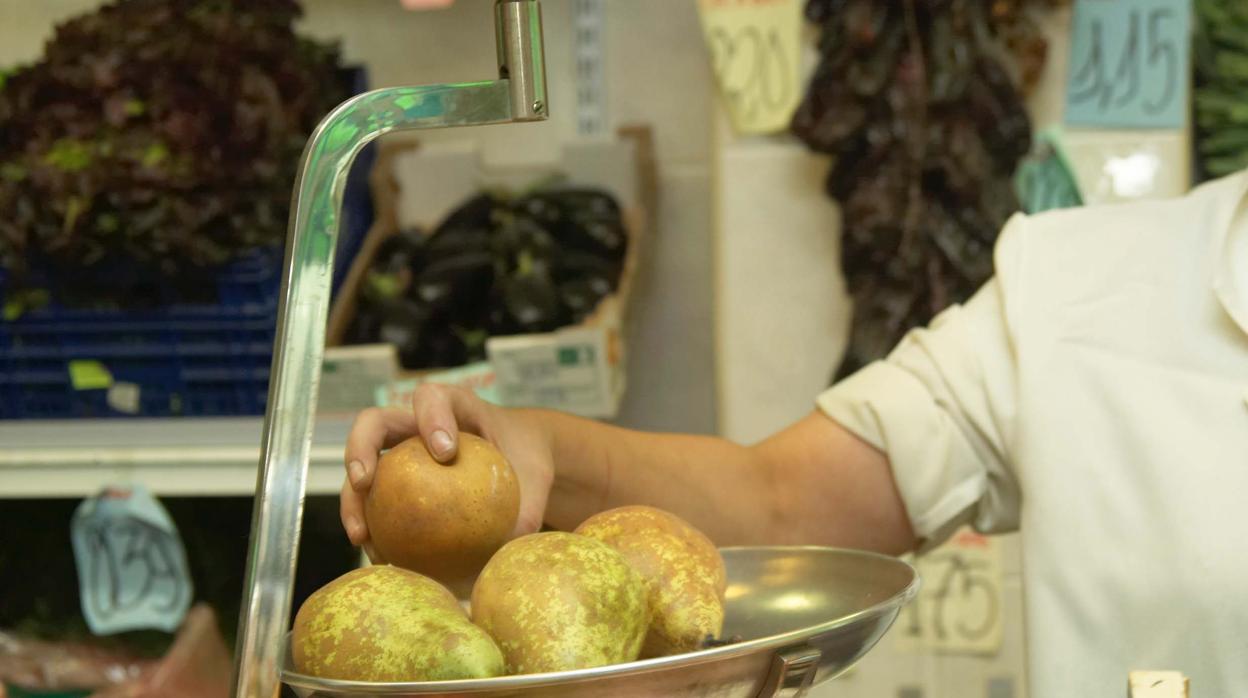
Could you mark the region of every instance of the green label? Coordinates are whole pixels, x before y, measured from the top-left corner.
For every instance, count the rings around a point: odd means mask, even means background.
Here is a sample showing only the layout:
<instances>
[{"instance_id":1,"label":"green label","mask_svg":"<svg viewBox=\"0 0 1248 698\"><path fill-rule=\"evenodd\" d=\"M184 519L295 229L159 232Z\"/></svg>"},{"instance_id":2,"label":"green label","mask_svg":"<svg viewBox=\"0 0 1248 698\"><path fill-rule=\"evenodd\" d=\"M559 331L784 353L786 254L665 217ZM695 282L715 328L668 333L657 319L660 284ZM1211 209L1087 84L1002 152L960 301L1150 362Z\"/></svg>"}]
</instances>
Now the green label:
<instances>
[{"instance_id":1,"label":"green label","mask_svg":"<svg viewBox=\"0 0 1248 698\"><path fill-rule=\"evenodd\" d=\"M593 364L595 360L595 349L593 345L584 344L586 345L565 346L558 348L558 365L562 367L571 367L578 366L582 364Z\"/></svg>"},{"instance_id":2,"label":"green label","mask_svg":"<svg viewBox=\"0 0 1248 698\"><path fill-rule=\"evenodd\" d=\"M74 390L92 390L109 388L113 383L113 378L108 368L98 361L92 360L73 360L68 363L68 368L71 384Z\"/></svg>"},{"instance_id":3,"label":"green label","mask_svg":"<svg viewBox=\"0 0 1248 698\"><path fill-rule=\"evenodd\" d=\"M1049 131L1037 135L1035 148L1019 165L1015 175L1015 187L1023 210L1029 214L1036 214L1047 210L1076 207L1082 205L1083 201L1076 179L1063 153L1059 133Z\"/></svg>"}]
</instances>

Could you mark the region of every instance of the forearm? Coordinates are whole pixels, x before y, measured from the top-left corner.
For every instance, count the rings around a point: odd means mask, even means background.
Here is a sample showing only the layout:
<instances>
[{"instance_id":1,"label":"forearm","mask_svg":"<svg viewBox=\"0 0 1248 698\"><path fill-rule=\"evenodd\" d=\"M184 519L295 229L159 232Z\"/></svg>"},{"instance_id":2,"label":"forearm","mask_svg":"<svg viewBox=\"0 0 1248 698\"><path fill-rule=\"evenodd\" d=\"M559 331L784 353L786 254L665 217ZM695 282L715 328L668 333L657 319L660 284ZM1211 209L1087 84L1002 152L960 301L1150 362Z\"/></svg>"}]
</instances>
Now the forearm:
<instances>
[{"instance_id":1,"label":"forearm","mask_svg":"<svg viewBox=\"0 0 1248 698\"><path fill-rule=\"evenodd\" d=\"M561 529L571 529L593 513L622 505L643 504L665 509L685 518L721 545L776 542L777 471L761 461L754 450L716 437L638 432L553 412L531 411L524 416L540 424L550 440L555 467L555 477L547 506L546 523Z\"/></svg>"},{"instance_id":2,"label":"forearm","mask_svg":"<svg viewBox=\"0 0 1248 698\"><path fill-rule=\"evenodd\" d=\"M556 528L569 529L597 511L629 504L645 504L668 510L690 521L720 545L767 544L814 544L859 548L894 554L911 551L916 541L885 456L822 414L814 413L758 445L746 447L715 437L637 432L553 412L535 411L525 414L547 434L556 468L545 521Z\"/></svg>"}]
</instances>

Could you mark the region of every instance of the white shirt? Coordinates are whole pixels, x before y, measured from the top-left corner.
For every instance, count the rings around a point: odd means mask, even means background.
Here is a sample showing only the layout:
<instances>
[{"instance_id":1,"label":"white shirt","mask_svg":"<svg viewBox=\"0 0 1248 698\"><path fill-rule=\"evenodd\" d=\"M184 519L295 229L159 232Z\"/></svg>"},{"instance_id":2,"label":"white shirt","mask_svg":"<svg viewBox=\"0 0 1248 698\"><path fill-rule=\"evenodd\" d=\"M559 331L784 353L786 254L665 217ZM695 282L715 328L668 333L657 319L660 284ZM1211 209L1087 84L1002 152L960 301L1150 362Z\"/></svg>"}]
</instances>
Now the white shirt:
<instances>
[{"instance_id":1,"label":"white shirt","mask_svg":"<svg viewBox=\"0 0 1248 698\"><path fill-rule=\"evenodd\" d=\"M1248 696L1248 199L1248 175L1241 173L1200 187L1181 199L1073 209L1010 220L995 251L996 276L963 306L946 310L926 329L913 331L886 360L870 365L818 397L823 412L887 454L914 529L930 549L965 522L984 532L1021 531L1029 684L1031 698L1075 698L1125 695L1128 671L1140 669L1178 670L1190 676L1194 697Z\"/></svg>"}]
</instances>

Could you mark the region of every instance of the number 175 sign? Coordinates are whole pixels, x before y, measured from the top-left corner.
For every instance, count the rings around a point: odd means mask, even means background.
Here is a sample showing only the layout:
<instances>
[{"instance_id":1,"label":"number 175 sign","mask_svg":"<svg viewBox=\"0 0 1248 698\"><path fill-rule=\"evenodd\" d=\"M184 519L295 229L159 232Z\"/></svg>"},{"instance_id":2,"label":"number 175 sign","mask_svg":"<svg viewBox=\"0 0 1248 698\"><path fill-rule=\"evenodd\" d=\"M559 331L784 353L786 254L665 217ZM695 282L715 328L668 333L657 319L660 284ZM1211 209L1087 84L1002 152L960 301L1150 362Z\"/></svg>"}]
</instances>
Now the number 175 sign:
<instances>
[{"instance_id":1,"label":"number 175 sign","mask_svg":"<svg viewBox=\"0 0 1248 698\"><path fill-rule=\"evenodd\" d=\"M1114 128L1181 128L1186 118L1190 51L1191 0L1078 0L1074 11L1066 95L1066 124Z\"/></svg>"}]
</instances>

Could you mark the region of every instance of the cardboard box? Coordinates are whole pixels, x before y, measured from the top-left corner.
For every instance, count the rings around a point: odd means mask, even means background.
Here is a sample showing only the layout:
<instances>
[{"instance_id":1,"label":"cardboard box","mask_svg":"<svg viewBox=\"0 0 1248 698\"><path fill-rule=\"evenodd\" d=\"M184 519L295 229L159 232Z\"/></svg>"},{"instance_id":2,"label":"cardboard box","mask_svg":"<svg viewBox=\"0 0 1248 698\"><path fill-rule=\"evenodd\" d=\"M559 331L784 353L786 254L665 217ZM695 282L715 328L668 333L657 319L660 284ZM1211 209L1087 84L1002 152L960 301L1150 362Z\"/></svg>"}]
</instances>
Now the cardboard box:
<instances>
[{"instance_id":1,"label":"cardboard box","mask_svg":"<svg viewBox=\"0 0 1248 698\"><path fill-rule=\"evenodd\" d=\"M327 333L327 357L333 356L354 316L360 287L381 244L397 231L415 227L431 231L448 213L485 187L523 188L550 176L566 176L573 184L599 187L612 193L620 203L630 241L617 291L604 299L582 324L552 333L489 338L487 346L488 359L496 371L497 397L504 405L548 407L595 418L610 418L616 415L626 384L623 359L626 346L624 335L632 286L655 208L655 174L650 131L644 127L622 128L616 140L568 143L557 163L501 168L486 166L473 145L422 146L410 139L388 140L382 143L372 181L377 209L375 225L366 238L331 309ZM457 382L465 374L443 370L399 373L376 397L384 402L400 400L422 381ZM479 366L472 374L480 379Z\"/></svg>"}]
</instances>

